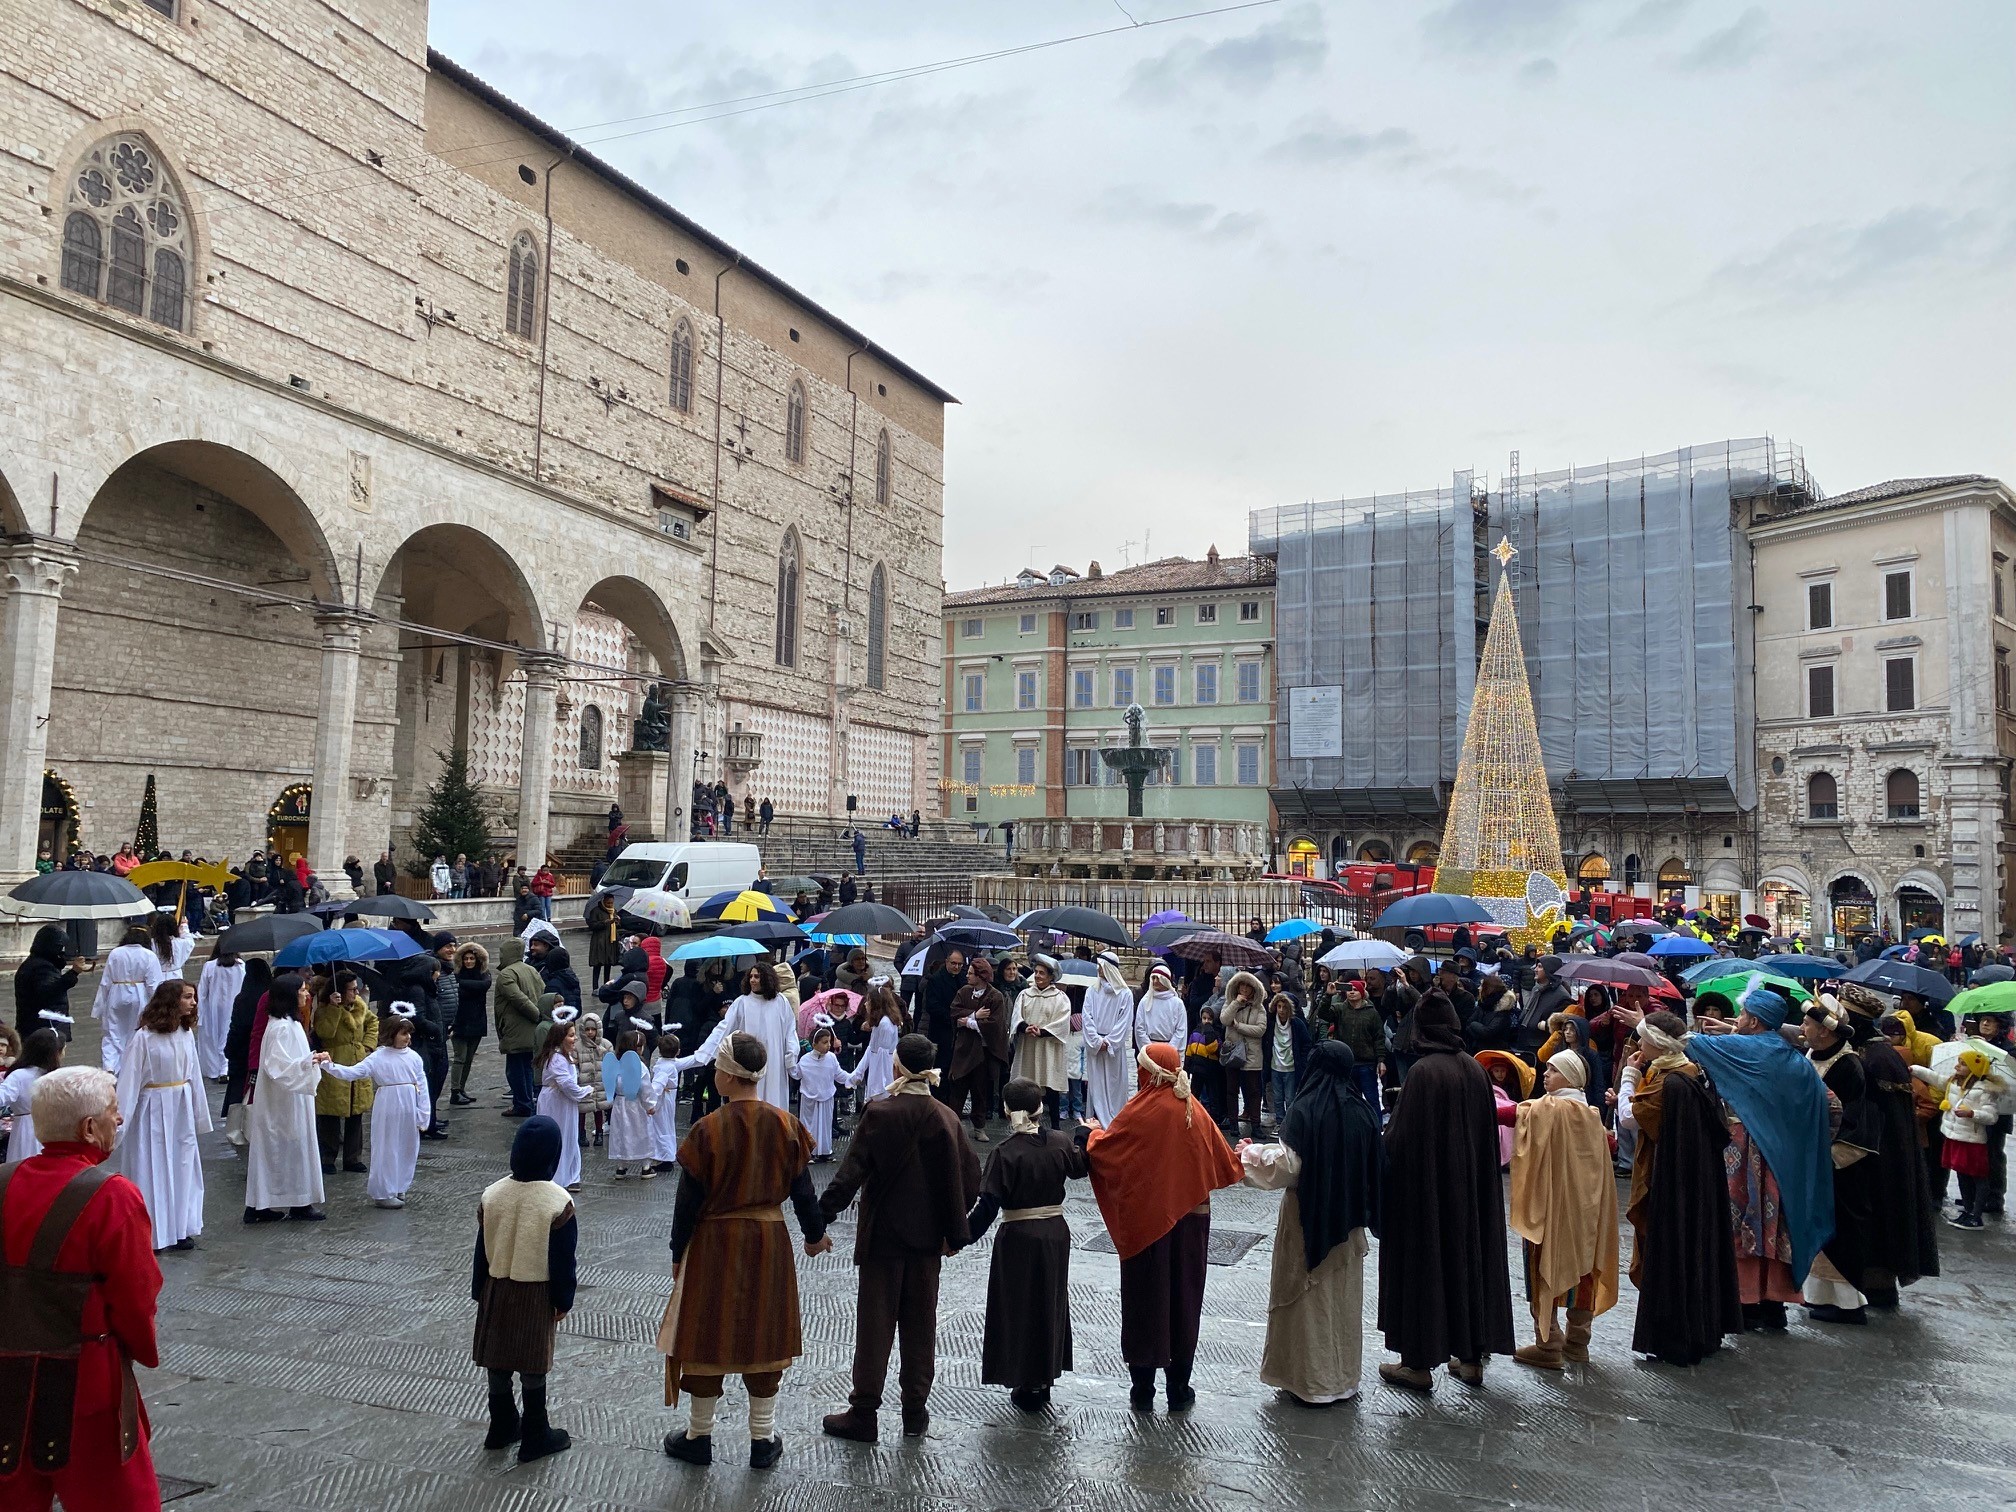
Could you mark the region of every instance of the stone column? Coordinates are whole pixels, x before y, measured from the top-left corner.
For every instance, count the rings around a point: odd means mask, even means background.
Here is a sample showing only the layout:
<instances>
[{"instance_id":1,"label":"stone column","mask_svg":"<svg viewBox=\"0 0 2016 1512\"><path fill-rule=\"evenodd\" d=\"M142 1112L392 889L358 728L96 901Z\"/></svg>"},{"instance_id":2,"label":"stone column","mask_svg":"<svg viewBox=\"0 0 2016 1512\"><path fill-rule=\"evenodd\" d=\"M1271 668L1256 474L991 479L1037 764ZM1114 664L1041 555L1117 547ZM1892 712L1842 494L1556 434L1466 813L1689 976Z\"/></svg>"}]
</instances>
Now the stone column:
<instances>
[{"instance_id":1,"label":"stone column","mask_svg":"<svg viewBox=\"0 0 2016 1512\"><path fill-rule=\"evenodd\" d=\"M667 833L660 838L670 842L687 841L691 831L691 795L696 773L695 753L699 748L701 716L701 692L698 685L689 682L671 685L671 717L666 805Z\"/></svg>"},{"instance_id":2,"label":"stone column","mask_svg":"<svg viewBox=\"0 0 2016 1512\"><path fill-rule=\"evenodd\" d=\"M0 611L0 885L10 885L35 875L59 604L62 591L78 567L78 558L64 543L38 537L0 554L0 575L9 590Z\"/></svg>"},{"instance_id":3,"label":"stone column","mask_svg":"<svg viewBox=\"0 0 2016 1512\"><path fill-rule=\"evenodd\" d=\"M355 895L342 866L346 853L350 774L361 645L366 622L365 616L346 608L315 615L322 634L322 661L312 771L313 790L308 851L309 865L333 899Z\"/></svg>"},{"instance_id":4,"label":"stone column","mask_svg":"<svg viewBox=\"0 0 2016 1512\"><path fill-rule=\"evenodd\" d=\"M9 591L0 607L0 884L10 884L34 876L60 595L79 565L76 555L60 541L38 537L0 554L0 575Z\"/></svg>"},{"instance_id":5,"label":"stone column","mask_svg":"<svg viewBox=\"0 0 2016 1512\"><path fill-rule=\"evenodd\" d=\"M528 872L536 870L548 853L556 690L563 659L551 653L521 652L519 656L526 681L520 767L520 795L517 834L517 859Z\"/></svg>"}]
</instances>

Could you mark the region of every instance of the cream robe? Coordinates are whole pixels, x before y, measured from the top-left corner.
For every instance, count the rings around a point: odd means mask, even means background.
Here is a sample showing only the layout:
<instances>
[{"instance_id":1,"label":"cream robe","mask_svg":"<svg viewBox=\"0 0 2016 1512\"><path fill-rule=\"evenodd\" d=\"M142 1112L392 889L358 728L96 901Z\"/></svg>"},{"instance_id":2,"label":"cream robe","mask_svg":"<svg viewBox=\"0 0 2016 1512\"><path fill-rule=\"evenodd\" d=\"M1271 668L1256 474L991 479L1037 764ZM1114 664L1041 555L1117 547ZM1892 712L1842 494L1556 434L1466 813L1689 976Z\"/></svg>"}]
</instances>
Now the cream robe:
<instances>
[{"instance_id":1,"label":"cream robe","mask_svg":"<svg viewBox=\"0 0 2016 1512\"><path fill-rule=\"evenodd\" d=\"M245 977L244 964L226 967L213 960L205 964L198 981L198 1019L197 1038L201 1075L208 1080L222 1080L227 1075L226 1044L235 1001Z\"/></svg>"},{"instance_id":2,"label":"cream robe","mask_svg":"<svg viewBox=\"0 0 2016 1512\"><path fill-rule=\"evenodd\" d=\"M1109 1124L1133 1093L1137 1081L1136 1048L1134 1041L1135 1006L1133 996L1123 981L1110 980L1104 967L1100 979L1087 989L1084 1000L1082 1040L1089 1115L1102 1124Z\"/></svg>"},{"instance_id":3,"label":"cream robe","mask_svg":"<svg viewBox=\"0 0 2016 1512\"><path fill-rule=\"evenodd\" d=\"M732 1033L747 1033L764 1043L767 1059L757 1083L759 1099L790 1112L791 1066L797 1061L799 1044L795 1010L784 996L768 999L745 993L730 1004L722 1019L697 1052L711 1066L721 1043Z\"/></svg>"},{"instance_id":4,"label":"cream robe","mask_svg":"<svg viewBox=\"0 0 2016 1512\"><path fill-rule=\"evenodd\" d=\"M1188 1019L1187 1009L1181 997L1172 991L1164 993L1149 993L1142 999L1136 1012L1134 1041L1137 1051L1151 1043L1167 1043L1177 1046L1180 1052L1187 1043Z\"/></svg>"},{"instance_id":5,"label":"cream robe","mask_svg":"<svg viewBox=\"0 0 2016 1512\"><path fill-rule=\"evenodd\" d=\"M1357 1394L1362 1363L1364 1261L1369 1248L1366 1230L1358 1227L1311 1272L1306 1266L1296 1187L1300 1158L1284 1144L1249 1144L1240 1153L1247 1185L1283 1192L1273 1244L1265 1343L1259 1375L1263 1383L1315 1405L1344 1400Z\"/></svg>"},{"instance_id":6,"label":"cream robe","mask_svg":"<svg viewBox=\"0 0 2016 1512\"><path fill-rule=\"evenodd\" d=\"M420 1134L432 1121L423 1058L413 1049L379 1045L361 1061L351 1066L328 1064L323 1074L341 1081L371 1080L374 1092L370 1116L370 1158L366 1192L375 1201L403 1199L413 1184L420 1147Z\"/></svg>"},{"instance_id":7,"label":"cream robe","mask_svg":"<svg viewBox=\"0 0 2016 1512\"><path fill-rule=\"evenodd\" d=\"M212 1128L205 1091L199 1075L195 1035L184 1029L167 1034L138 1031L123 1052L118 1080L118 1104L123 1121L111 1163L141 1190L150 1216L154 1248L163 1249L202 1232L205 1188L197 1135Z\"/></svg>"},{"instance_id":8,"label":"cream robe","mask_svg":"<svg viewBox=\"0 0 2016 1512\"><path fill-rule=\"evenodd\" d=\"M1074 1037L1070 1027L1071 1005L1068 996L1054 984L1049 989L1025 988L1017 999L1017 1073L1048 1090L1061 1093L1068 1090L1068 1079L1076 1070L1076 1055L1072 1053ZM1040 1031L1035 1036L1025 1032L1029 1026Z\"/></svg>"},{"instance_id":9,"label":"cream robe","mask_svg":"<svg viewBox=\"0 0 2016 1512\"><path fill-rule=\"evenodd\" d=\"M315 1092L321 1078L321 1066L314 1062L305 1029L294 1018L266 1018L259 1063L246 1122L248 1154L246 1206L257 1209L289 1209L320 1204L325 1198L315 1126Z\"/></svg>"},{"instance_id":10,"label":"cream robe","mask_svg":"<svg viewBox=\"0 0 2016 1512\"><path fill-rule=\"evenodd\" d=\"M103 1068L117 1075L122 1055L138 1027L139 1017L156 986L170 975L151 945L119 945L108 954L92 1006L92 1016L100 1020L102 1029L101 1062Z\"/></svg>"}]
</instances>

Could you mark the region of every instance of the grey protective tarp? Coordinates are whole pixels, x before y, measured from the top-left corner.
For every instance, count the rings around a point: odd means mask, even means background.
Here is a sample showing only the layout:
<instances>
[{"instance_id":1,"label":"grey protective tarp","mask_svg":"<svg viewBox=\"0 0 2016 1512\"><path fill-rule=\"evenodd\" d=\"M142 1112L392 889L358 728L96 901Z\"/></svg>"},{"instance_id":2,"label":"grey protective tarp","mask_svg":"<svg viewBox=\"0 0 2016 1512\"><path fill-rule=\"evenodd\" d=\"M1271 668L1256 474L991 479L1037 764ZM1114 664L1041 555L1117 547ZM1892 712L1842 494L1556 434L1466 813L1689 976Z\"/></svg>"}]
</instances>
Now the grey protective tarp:
<instances>
[{"instance_id":1,"label":"grey protective tarp","mask_svg":"<svg viewBox=\"0 0 2016 1512\"><path fill-rule=\"evenodd\" d=\"M1792 460L1764 438L1683 449L1663 456L1522 477L1516 489L1473 495L1469 474L1458 474L1449 489L1255 511L1249 549L1277 557L1277 631L1283 729L1291 687L1342 686L1344 714L1342 757L1309 759L1280 759L1281 786L1350 791L1433 789L1454 779L1478 646L1477 590L1492 588L1499 567L1476 549L1506 536L1519 552L1512 569L1543 754L1554 781L1721 784L1744 802L1749 788L1736 636L1748 574L1731 500L1779 482ZM1476 541L1476 510L1488 539Z\"/></svg>"}]
</instances>

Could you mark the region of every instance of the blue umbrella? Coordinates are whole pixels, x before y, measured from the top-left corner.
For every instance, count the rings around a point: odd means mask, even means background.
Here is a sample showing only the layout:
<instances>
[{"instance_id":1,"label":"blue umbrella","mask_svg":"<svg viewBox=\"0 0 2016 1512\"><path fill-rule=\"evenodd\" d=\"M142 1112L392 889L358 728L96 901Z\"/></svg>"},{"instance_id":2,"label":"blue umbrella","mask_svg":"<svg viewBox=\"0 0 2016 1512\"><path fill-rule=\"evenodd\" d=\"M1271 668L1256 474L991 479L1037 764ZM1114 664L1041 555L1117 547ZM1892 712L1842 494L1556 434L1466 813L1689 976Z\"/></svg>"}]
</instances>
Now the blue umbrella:
<instances>
[{"instance_id":1,"label":"blue umbrella","mask_svg":"<svg viewBox=\"0 0 2016 1512\"><path fill-rule=\"evenodd\" d=\"M1645 954L1655 957L1704 957L1718 954L1714 946L1694 936L1676 933L1659 938Z\"/></svg>"},{"instance_id":2,"label":"blue umbrella","mask_svg":"<svg viewBox=\"0 0 2016 1512\"><path fill-rule=\"evenodd\" d=\"M1802 981L1823 982L1840 978L1847 969L1830 957L1801 954L1779 954L1759 958L1754 964L1760 969Z\"/></svg>"},{"instance_id":3,"label":"blue umbrella","mask_svg":"<svg viewBox=\"0 0 2016 1512\"><path fill-rule=\"evenodd\" d=\"M323 930L289 942L273 958L275 968L290 968L320 964L398 960L422 954L425 948L403 932L365 928Z\"/></svg>"},{"instance_id":4,"label":"blue umbrella","mask_svg":"<svg viewBox=\"0 0 2016 1512\"><path fill-rule=\"evenodd\" d=\"M850 947L865 947L865 936L860 934L843 933L833 934L814 932L809 936L812 940L830 945Z\"/></svg>"},{"instance_id":5,"label":"blue umbrella","mask_svg":"<svg viewBox=\"0 0 2016 1512\"><path fill-rule=\"evenodd\" d=\"M1692 987L1739 967L1732 968L1730 959L1716 955L1682 971L1681 980Z\"/></svg>"},{"instance_id":6,"label":"blue umbrella","mask_svg":"<svg viewBox=\"0 0 2016 1512\"><path fill-rule=\"evenodd\" d=\"M1374 927L1379 929L1420 925L1449 924L1494 923L1494 916L1473 898L1461 895L1427 893L1405 897L1388 906L1377 918Z\"/></svg>"},{"instance_id":7,"label":"blue umbrella","mask_svg":"<svg viewBox=\"0 0 2016 1512\"><path fill-rule=\"evenodd\" d=\"M671 960L680 960L769 955L769 951L764 945L752 940L714 935L692 941L678 947L672 954Z\"/></svg>"},{"instance_id":8,"label":"blue umbrella","mask_svg":"<svg viewBox=\"0 0 2016 1512\"><path fill-rule=\"evenodd\" d=\"M1067 957L1060 961L1058 976L1063 977L1089 977L1096 978L1098 974L1098 964L1094 961L1088 961L1075 957Z\"/></svg>"},{"instance_id":9,"label":"blue umbrella","mask_svg":"<svg viewBox=\"0 0 2016 1512\"><path fill-rule=\"evenodd\" d=\"M1891 960L1898 960L1905 956L1911 947L1906 944L1899 944L1885 948L1880 954L1880 959Z\"/></svg>"},{"instance_id":10,"label":"blue umbrella","mask_svg":"<svg viewBox=\"0 0 2016 1512\"><path fill-rule=\"evenodd\" d=\"M1268 931L1265 937L1267 943L1274 944L1297 940L1309 935L1321 933L1327 926L1306 918L1293 918L1280 923Z\"/></svg>"}]
</instances>

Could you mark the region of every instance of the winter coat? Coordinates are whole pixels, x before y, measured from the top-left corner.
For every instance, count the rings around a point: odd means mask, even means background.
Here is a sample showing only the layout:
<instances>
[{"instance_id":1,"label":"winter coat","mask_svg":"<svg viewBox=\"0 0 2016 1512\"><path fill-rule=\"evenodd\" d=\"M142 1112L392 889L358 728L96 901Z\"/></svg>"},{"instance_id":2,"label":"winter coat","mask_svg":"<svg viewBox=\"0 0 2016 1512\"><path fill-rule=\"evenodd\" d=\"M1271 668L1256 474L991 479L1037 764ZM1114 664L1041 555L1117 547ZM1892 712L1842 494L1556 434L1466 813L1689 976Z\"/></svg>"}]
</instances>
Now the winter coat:
<instances>
[{"instance_id":1,"label":"winter coat","mask_svg":"<svg viewBox=\"0 0 2016 1512\"><path fill-rule=\"evenodd\" d=\"M453 1036L459 1039L479 1040L486 1036L489 1028L487 1006L493 980L488 968L488 953L479 946L463 946L464 950L475 950L479 957L476 971L458 970L456 977L458 996L456 1016L453 1026Z\"/></svg>"},{"instance_id":2,"label":"winter coat","mask_svg":"<svg viewBox=\"0 0 2016 1512\"><path fill-rule=\"evenodd\" d=\"M61 924L45 924L37 931L26 958L17 969L14 980L17 1030L23 1040L38 1028L50 1027L66 1042L71 1038L72 1025L42 1019L43 1010L69 1016L68 993L80 977L77 968L67 964L68 933Z\"/></svg>"},{"instance_id":3,"label":"winter coat","mask_svg":"<svg viewBox=\"0 0 2016 1512\"><path fill-rule=\"evenodd\" d=\"M613 967L618 965L622 954L618 937L618 916L612 899L603 894L588 911L589 949L589 965L596 968Z\"/></svg>"},{"instance_id":4,"label":"winter coat","mask_svg":"<svg viewBox=\"0 0 2016 1512\"><path fill-rule=\"evenodd\" d=\"M312 1025L317 1042L335 1064L349 1067L360 1063L377 1047L379 1022L369 1003L361 999L346 1003L331 998L315 1008ZM368 1079L342 1081L332 1077L322 1077L314 1094L318 1116L355 1117L371 1110L374 1084Z\"/></svg>"},{"instance_id":5,"label":"winter coat","mask_svg":"<svg viewBox=\"0 0 2016 1512\"><path fill-rule=\"evenodd\" d=\"M603 1086L602 1065L604 1055L613 1050L613 1041L605 1035L599 1035L592 1043L577 1023L574 1059L578 1082L590 1094L579 1103L579 1111L586 1114L600 1112L607 1107Z\"/></svg>"},{"instance_id":6,"label":"winter coat","mask_svg":"<svg viewBox=\"0 0 2016 1512\"><path fill-rule=\"evenodd\" d=\"M503 944L501 958L504 963L495 978L497 1039L501 1053L533 1055L538 1049L537 1030L542 1017L540 1000L546 989L537 969L524 960L524 943L513 938Z\"/></svg>"},{"instance_id":7,"label":"winter coat","mask_svg":"<svg viewBox=\"0 0 2016 1512\"><path fill-rule=\"evenodd\" d=\"M1266 1006L1266 994L1258 978L1242 970L1234 974L1226 986L1221 1019L1225 1043L1221 1051L1221 1062L1226 1051L1237 1045L1245 1051L1244 1070L1260 1072L1265 1062L1264 1040L1269 1030L1271 1019ZM1250 988L1251 997L1242 1003L1238 1000L1241 986Z\"/></svg>"},{"instance_id":8,"label":"winter coat","mask_svg":"<svg viewBox=\"0 0 2016 1512\"><path fill-rule=\"evenodd\" d=\"M577 1008L582 1006L581 988L578 977L572 967L569 954L564 946L553 945L535 965L542 979L545 992L555 994L563 1004Z\"/></svg>"},{"instance_id":9,"label":"winter coat","mask_svg":"<svg viewBox=\"0 0 2016 1512\"><path fill-rule=\"evenodd\" d=\"M1290 1045L1293 1062L1291 1072L1299 1088L1300 1079L1309 1062L1313 1050L1314 1038L1309 1025L1300 1012L1292 1014L1288 1024ZM1264 1040L1263 1069L1271 1075L1274 1071L1276 1033L1281 1026L1270 1012Z\"/></svg>"}]
</instances>

